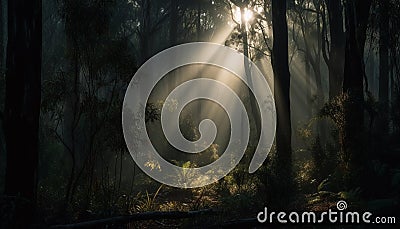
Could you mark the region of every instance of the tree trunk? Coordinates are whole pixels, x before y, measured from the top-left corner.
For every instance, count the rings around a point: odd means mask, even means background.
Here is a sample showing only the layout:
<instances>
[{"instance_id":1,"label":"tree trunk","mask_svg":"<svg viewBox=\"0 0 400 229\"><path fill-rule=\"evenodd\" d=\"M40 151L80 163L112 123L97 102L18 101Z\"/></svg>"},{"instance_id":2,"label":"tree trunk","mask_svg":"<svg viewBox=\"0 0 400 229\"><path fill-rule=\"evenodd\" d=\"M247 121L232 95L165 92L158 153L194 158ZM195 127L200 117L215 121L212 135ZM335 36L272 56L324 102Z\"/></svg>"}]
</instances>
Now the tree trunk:
<instances>
[{"instance_id":1,"label":"tree trunk","mask_svg":"<svg viewBox=\"0 0 400 229\"><path fill-rule=\"evenodd\" d=\"M65 199L67 204L71 202L73 198L71 195L72 184L74 180L77 161L77 148L76 135L78 123L80 118L78 112L80 100L79 79L80 72L79 63L79 54L78 45L74 34L67 34L67 47L73 52L70 58L70 69L68 75L73 78L72 82L68 81L70 89L72 89L66 99L64 106L63 136L63 140L65 145L65 150L71 157L71 169L66 188L66 194Z\"/></svg>"},{"instance_id":2,"label":"tree trunk","mask_svg":"<svg viewBox=\"0 0 400 229\"><path fill-rule=\"evenodd\" d=\"M41 0L15 0L8 2L8 32L6 86L5 113L5 133L7 157L5 188L5 194L9 196L14 196L22 199L27 203L22 205L17 204L15 212L16 220L14 227L20 227L24 224L32 224L34 208L36 200L37 169L38 157L38 134L41 96L41 69L42 25Z\"/></svg>"},{"instance_id":3,"label":"tree trunk","mask_svg":"<svg viewBox=\"0 0 400 229\"><path fill-rule=\"evenodd\" d=\"M0 75L1 77L4 73L5 67L5 44L5 38L6 32L5 28L6 24L6 20L5 15L6 15L5 8L6 7L3 1L4 0L0 0L0 42Z\"/></svg>"},{"instance_id":4,"label":"tree trunk","mask_svg":"<svg viewBox=\"0 0 400 229\"><path fill-rule=\"evenodd\" d=\"M144 0L143 3L142 7L143 13L143 17L141 21L140 30L140 45L141 59L140 63L142 64L145 63L150 56L151 37L150 33L151 27L151 1L149 0Z\"/></svg>"},{"instance_id":5,"label":"tree trunk","mask_svg":"<svg viewBox=\"0 0 400 229\"><path fill-rule=\"evenodd\" d=\"M343 28L343 17L341 0L326 0L328 12L329 19L330 37L331 39L328 68L329 70L329 99L331 100L342 92L343 76L344 71L345 43L345 34Z\"/></svg>"},{"instance_id":6,"label":"tree trunk","mask_svg":"<svg viewBox=\"0 0 400 229\"><path fill-rule=\"evenodd\" d=\"M388 124L389 102L389 18L387 14L389 10L389 0L381 0L379 3L379 65L379 101L381 106L380 115L380 121L379 126L380 130L379 132L384 135L388 133Z\"/></svg>"},{"instance_id":7,"label":"tree trunk","mask_svg":"<svg viewBox=\"0 0 400 229\"><path fill-rule=\"evenodd\" d=\"M245 17L245 8L247 8L246 2L242 4L240 8L241 16L241 23L240 28L242 36L243 48L243 53L245 57L243 62L246 76L248 83L250 87L253 87L252 77L250 68L250 64L249 47L248 34L246 22ZM249 124L251 128L252 124L254 126L255 136L260 136L261 130L261 120L257 110L258 106L255 100L251 97L252 93L250 88L247 88L246 93L249 99L250 104L249 108L250 118L250 122ZM254 139L250 139L251 142Z\"/></svg>"},{"instance_id":8,"label":"tree trunk","mask_svg":"<svg viewBox=\"0 0 400 229\"><path fill-rule=\"evenodd\" d=\"M364 125L364 107L363 80L365 73L363 56L370 8L372 0L349 0L346 4L346 38L345 61L343 91L349 94L348 100L345 105L345 120L343 144L344 150L342 153L342 161L348 175L347 184L349 186L357 187L361 185L363 176L362 174L367 155L363 154L364 149L363 145Z\"/></svg>"},{"instance_id":9,"label":"tree trunk","mask_svg":"<svg viewBox=\"0 0 400 229\"><path fill-rule=\"evenodd\" d=\"M66 187L65 203L67 205L72 202L73 198L72 191L72 185L74 182L76 169L78 161L79 155L77 148L77 129L80 117L79 118L80 96L80 69L79 60L80 56L79 39L79 35L76 31L76 27L80 24L76 14L80 12L79 7L79 1L75 0L70 0L65 2L68 4L68 8L66 12L65 26L66 36L66 45L68 52L68 66L67 75L69 80L67 80L68 86L67 91L68 95L65 100L63 115L64 113L62 140L64 144L66 153L71 156L71 168ZM66 206L63 210L67 210Z\"/></svg>"},{"instance_id":10,"label":"tree trunk","mask_svg":"<svg viewBox=\"0 0 400 229\"><path fill-rule=\"evenodd\" d=\"M286 0L272 0L273 41L272 64L274 75L274 94L277 116L276 139L276 171L278 182L277 182L281 187L277 190L282 190L279 194L279 201L288 200L288 195L290 192L289 188L291 185L291 155L292 151L291 144L291 128L290 105L290 74L288 64L288 33L286 15Z\"/></svg>"},{"instance_id":11,"label":"tree trunk","mask_svg":"<svg viewBox=\"0 0 400 229\"><path fill-rule=\"evenodd\" d=\"M169 38L170 46L172 47L178 44L178 25L179 17L178 12L179 14L178 5L178 0L170 0L170 4L171 10L170 8L169 27ZM177 83L177 78L179 69L175 69L175 70L170 73L169 72L170 78L167 83L168 91L169 92L170 92L176 87Z\"/></svg>"},{"instance_id":12,"label":"tree trunk","mask_svg":"<svg viewBox=\"0 0 400 229\"><path fill-rule=\"evenodd\" d=\"M307 116L307 120L309 120L313 117L314 113L313 108L314 107L312 101L313 100L312 89L313 88L311 84L312 80L311 65L311 61L308 55L305 55L305 70L306 76L305 74L306 85L306 89L305 87L306 93L306 102L305 107L309 108L308 109Z\"/></svg>"},{"instance_id":13,"label":"tree trunk","mask_svg":"<svg viewBox=\"0 0 400 229\"><path fill-rule=\"evenodd\" d=\"M6 154L4 134L4 89L5 91L4 79L6 66L5 65L6 55L5 50L7 32L6 27L6 21L7 21L6 17L7 13L6 6L6 0L0 0L0 83L0 112L0 169L0 179L4 179L4 175L6 162L5 163L6 158ZM4 193L4 182L1 182L0 187L0 193Z\"/></svg>"},{"instance_id":14,"label":"tree trunk","mask_svg":"<svg viewBox=\"0 0 400 229\"><path fill-rule=\"evenodd\" d=\"M201 38L201 34L202 30L201 25L201 18L202 8L200 0L197 4L197 9L196 24L196 28L197 42L200 42Z\"/></svg>"},{"instance_id":15,"label":"tree trunk","mask_svg":"<svg viewBox=\"0 0 400 229\"><path fill-rule=\"evenodd\" d=\"M169 28L170 36L170 44L171 46L175 46L177 43L177 38L178 34L177 30L178 20L178 5L177 0L171 0L170 5L171 3L170 22L170 30Z\"/></svg>"}]
</instances>

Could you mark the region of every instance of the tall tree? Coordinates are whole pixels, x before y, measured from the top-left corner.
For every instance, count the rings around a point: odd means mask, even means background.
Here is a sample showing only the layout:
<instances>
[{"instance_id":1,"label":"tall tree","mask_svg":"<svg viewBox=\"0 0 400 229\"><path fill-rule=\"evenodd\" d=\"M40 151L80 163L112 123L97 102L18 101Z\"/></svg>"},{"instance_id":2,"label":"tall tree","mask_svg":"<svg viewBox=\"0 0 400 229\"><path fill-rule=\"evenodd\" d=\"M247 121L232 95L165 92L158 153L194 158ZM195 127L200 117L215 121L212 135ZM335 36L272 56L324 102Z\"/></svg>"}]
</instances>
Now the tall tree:
<instances>
[{"instance_id":1,"label":"tall tree","mask_svg":"<svg viewBox=\"0 0 400 229\"><path fill-rule=\"evenodd\" d=\"M77 137L77 124L80 118L79 112L80 81L79 77L80 73L79 58L80 58L79 41L79 36L85 31L80 29L83 23L81 23L79 15L82 10L79 7L79 1L73 0L65 0L64 3L65 7L64 11L65 21L66 41L68 66L67 75L68 73L67 90L68 97L66 95L63 114L63 129L62 138L66 151L71 157L71 170L66 187L65 204L72 200L73 192L72 188L75 177L75 171L77 164L78 155L77 154Z\"/></svg>"},{"instance_id":2,"label":"tall tree","mask_svg":"<svg viewBox=\"0 0 400 229\"><path fill-rule=\"evenodd\" d=\"M343 27L343 9L342 5L341 0L326 0L326 4L327 8L329 23L330 45L329 60L326 55L324 57L328 67L329 71L329 99L331 100L342 92L343 76L344 71L345 41L345 35Z\"/></svg>"},{"instance_id":3,"label":"tall tree","mask_svg":"<svg viewBox=\"0 0 400 229\"><path fill-rule=\"evenodd\" d=\"M321 64L321 57L322 51L323 41L320 36L322 28L321 27L321 3L318 1L313 1L312 5L316 10L314 16L314 12L306 11L307 7L310 7L310 3L300 3L291 9L296 13L298 18L300 26L299 30L301 31L302 39L304 48L299 48L304 54L305 66L307 74L311 74L310 70L313 69L312 73L314 74L316 86L316 97L314 98L309 97L309 99L315 101L315 106L317 110L321 109L325 101L322 83ZM319 121L317 127L317 134L324 142L326 139L326 128L323 122ZM316 33L317 37L318 35L317 42L312 42ZM307 86L311 87L309 83L311 79L306 79L308 82Z\"/></svg>"},{"instance_id":4,"label":"tall tree","mask_svg":"<svg viewBox=\"0 0 400 229\"><path fill-rule=\"evenodd\" d=\"M365 72L363 59L369 15L372 0L348 0L346 3L346 37L345 60L343 91L348 94L348 100L345 105L344 126L345 133L343 145L344 149L342 156L342 160L347 168L348 175L347 185L356 186L361 185L362 171L366 155L363 155L364 110L364 96L363 89Z\"/></svg>"},{"instance_id":5,"label":"tall tree","mask_svg":"<svg viewBox=\"0 0 400 229\"><path fill-rule=\"evenodd\" d=\"M5 48L5 26L6 22L5 17L6 14L5 9L5 0L3 3L3 0L0 0L0 13L1 11L0 18L0 75L3 74L4 65L5 53L4 54Z\"/></svg>"},{"instance_id":6,"label":"tall tree","mask_svg":"<svg viewBox=\"0 0 400 229\"><path fill-rule=\"evenodd\" d=\"M41 0L15 0L8 2L8 37L6 67L7 65L6 80L5 121L5 133L7 157L5 188L5 194L9 196L14 196L21 197L27 205L21 206L17 204L16 213L16 223L19 224L29 223L33 219L32 217L35 204L36 188L36 181L38 157L38 134L41 96L41 75L42 19Z\"/></svg>"},{"instance_id":7,"label":"tall tree","mask_svg":"<svg viewBox=\"0 0 400 229\"><path fill-rule=\"evenodd\" d=\"M239 8L240 12L240 24L239 31L241 35L241 40L243 47L243 55L246 57L243 59L243 63L246 76L248 82L250 87L253 87L252 77L250 67L249 58L250 60L249 39L249 32L248 34L249 26L246 20L246 11L250 6L250 0L237 0L232 2ZM250 89L247 89L245 93L249 98L249 107L248 107L251 118L250 125L254 126L254 130L256 134L256 136L260 136L261 122L260 118L258 114L258 106L255 100L251 96L252 93ZM253 122L254 120L254 124L252 124Z\"/></svg>"},{"instance_id":8,"label":"tall tree","mask_svg":"<svg viewBox=\"0 0 400 229\"><path fill-rule=\"evenodd\" d=\"M5 148L4 135L3 137L4 130L3 126L4 122L4 85L5 63L5 54L6 26L6 14L7 16L5 2L7 1L1 0L0 0L0 56L0 158L4 158L5 159ZM3 159L0 163L0 176L2 179L4 175L5 161ZM0 192L3 192L4 184L3 182L1 186L0 184Z\"/></svg>"},{"instance_id":9,"label":"tall tree","mask_svg":"<svg viewBox=\"0 0 400 229\"><path fill-rule=\"evenodd\" d=\"M178 32L178 19L179 21L178 14L178 0L170 0L170 12L171 10L170 17L170 25L169 32L170 32L169 36L170 44L171 46L175 46L177 44Z\"/></svg>"},{"instance_id":10,"label":"tall tree","mask_svg":"<svg viewBox=\"0 0 400 229\"><path fill-rule=\"evenodd\" d=\"M286 0L272 0L272 11L273 33L273 43L272 58L271 58L274 75L274 94L277 116L276 139L276 149L277 153L276 158L276 164L278 183L281 183L280 188L281 192L279 194L283 198L278 198L281 200L287 199L288 189L291 182L291 155L292 151L291 144L291 128L290 105L290 74L288 64L288 31L286 15Z\"/></svg>"},{"instance_id":11,"label":"tall tree","mask_svg":"<svg viewBox=\"0 0 400 229\"><path fill-rule=\"evenodd\" d=\"M380 0L379 3L379 101L381 105L381 111L380 126L382 135L388 133L388 123L389 101L389 17L387 14L389 11L389 0Z\"/></svg>"}]
</instances>

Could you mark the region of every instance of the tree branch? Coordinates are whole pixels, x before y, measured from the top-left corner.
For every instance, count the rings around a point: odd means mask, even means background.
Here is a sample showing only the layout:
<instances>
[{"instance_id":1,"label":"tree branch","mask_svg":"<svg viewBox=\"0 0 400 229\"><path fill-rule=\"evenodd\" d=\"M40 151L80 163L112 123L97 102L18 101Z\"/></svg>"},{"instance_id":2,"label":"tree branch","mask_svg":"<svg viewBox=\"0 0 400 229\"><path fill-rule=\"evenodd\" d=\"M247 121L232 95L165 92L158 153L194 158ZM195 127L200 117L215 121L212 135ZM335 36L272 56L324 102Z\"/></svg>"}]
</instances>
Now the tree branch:
<instances>
[{"instance_id":1,"label":"tree branch","mask_svg":"<svg viewBox=\"0 0 400 229\"><path fill-rule=\"evenodd\" d=\"M72 224L60 225L56 225L49 227L55 229L79 228L94 227L107 225L126 224L133 221L147 220L172 219L176 219L196 217L197 216L207 214L215 214L216 212L211 209L204 209L206 210L192 211L184 212L180 211L162 212L159 211L155 212L150 212L138 213L130 215L124 216L120 216L103 219L89 221Z\"/></svg>"},{"instance_id":2,"label":"tree branch","mask_svg":"<svg viewBox=\"0 0 400 229\"><path fill-rule=\"evenodd\" d=\"M230 9L231 17L232 21L238 26L241 24L239 22L235 20L232 6L230 3L231 2L226 2L226 4L229 8Z\"/></svg>"},{"instance_id":3,"label":"tree branch","mask_svg":"<svg viewBox=\"0 0 400 229\"><path fill-rule=\"evenodd\" d=\"M210 228L236 228L238 227L243 228L241 227L245 228L249 227L250 228L259 226L263 226L262 225L256 218L247 218L245 219L240 219L224 222L220 224L211 226Z\"/></svg>"}]
</instances>

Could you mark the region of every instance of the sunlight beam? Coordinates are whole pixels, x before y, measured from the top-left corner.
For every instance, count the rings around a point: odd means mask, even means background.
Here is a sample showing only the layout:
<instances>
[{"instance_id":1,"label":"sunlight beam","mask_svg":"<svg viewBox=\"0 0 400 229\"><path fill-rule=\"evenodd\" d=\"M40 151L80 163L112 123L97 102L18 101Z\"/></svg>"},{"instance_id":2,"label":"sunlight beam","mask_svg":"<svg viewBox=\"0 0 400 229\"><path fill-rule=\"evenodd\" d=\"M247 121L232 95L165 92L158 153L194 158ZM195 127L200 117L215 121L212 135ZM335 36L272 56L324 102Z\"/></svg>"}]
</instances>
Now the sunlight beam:
<instances>
[{"instance_id":1,"label":"sunlight beam","mask_svg":"<svg viewBox=\"0 0 400 229\"><path fill-rule=\"evenodd\" d=\"M242 18L241 11L239 7L235 7L233 10L234 20L238 22L239 23L241 23ZM244 11L244 19L246 23L247 23L253 19L253 12L247 8L245 8Z\"/></svg>"}]
</instances>

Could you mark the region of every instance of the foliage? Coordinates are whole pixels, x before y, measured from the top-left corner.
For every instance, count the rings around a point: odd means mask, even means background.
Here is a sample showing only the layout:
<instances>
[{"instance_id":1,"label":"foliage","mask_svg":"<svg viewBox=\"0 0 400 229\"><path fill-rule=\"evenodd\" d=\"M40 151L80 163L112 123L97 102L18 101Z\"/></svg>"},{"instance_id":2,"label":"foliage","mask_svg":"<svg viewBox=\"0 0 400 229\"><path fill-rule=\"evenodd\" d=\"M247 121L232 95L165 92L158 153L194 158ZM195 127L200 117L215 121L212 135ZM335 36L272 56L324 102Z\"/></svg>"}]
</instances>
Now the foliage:
<instances>
[{"instance_id":1,"label":"foliage","mask_svg":"<svg viewBox=\"0 0 400 229\"><path fill-rule=\"evenodd\" d=\"M338 193L342 199L346 200L350 202L353 202L360 201L361 195L361 190L359 187L348 191L343 191Z\"/></svg>"},{"instance_id":2,"label":"foliage","mask_svg":"<svg viewBox=\"0 0 400 229\"><path fill-rule=\"evenodd\" d=\"M157 210L156 205L155 206L156 202L155 201L158 194L163 186L162 184L153 195L151 198L149 194L146 189L146 194L144 199L140 199L136 201L139 203L135 206L136 211L141 212L153 211ZM140 193L137 195L140 196Z\"/></svg>"},{"instance_id":3,"label":"foliage","mask_svg":"<svg viewBox=\"0 0 400 229\"><path fill-rule=\"evenodd\" d=\"M327 103L323 106L319 113L319 116L322 117L330 118L338 129L342 131L344 129L345 121L344 119L345 105L349 98L348 94L344 93L342 93L342 94L336 97Z\"/></svg>"},{"instance_id":4,"label":"foliage","mask_svg":"<svg viewBox=\"0 0 400 229\"><path fill-rule=\"evenodd\" d=\"M151 103L147 103L145 111L145 119L146 123L149 122L153 122L159 120L160 120L160 111L155 104Z\"/></svg>"}]
</instances>

